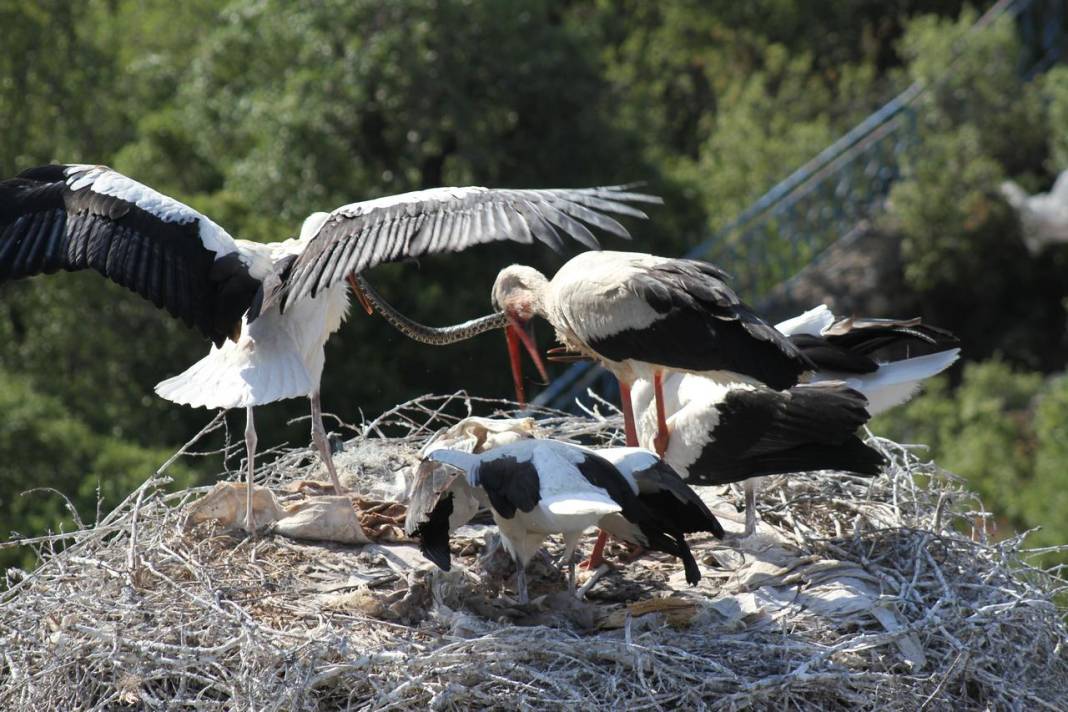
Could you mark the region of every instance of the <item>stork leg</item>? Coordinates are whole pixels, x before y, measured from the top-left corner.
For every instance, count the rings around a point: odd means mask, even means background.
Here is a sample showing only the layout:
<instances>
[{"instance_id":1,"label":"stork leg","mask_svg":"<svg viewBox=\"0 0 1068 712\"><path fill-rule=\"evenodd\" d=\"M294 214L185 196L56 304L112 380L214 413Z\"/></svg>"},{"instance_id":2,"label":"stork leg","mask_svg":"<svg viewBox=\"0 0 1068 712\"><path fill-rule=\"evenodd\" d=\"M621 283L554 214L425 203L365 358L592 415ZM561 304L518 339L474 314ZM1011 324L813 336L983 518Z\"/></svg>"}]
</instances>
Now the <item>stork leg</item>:
<instances>
[{"instance_id":1,"label":"stork leg","mask_svg":"<svg viewBox=\"0 0 1068 712\"><path fill-rule=\"evenodd\" d=\"M657 433L654 439L654 448L658 456L663 458L666 452L670 436L666 420L662 382L663 378L662 372L658 370L654 374L653 378L654 392L654 398L656 410L657 424Z\"/></svg>"},{"instance_id":2,"label":"stork leg","mask_svg":"<svg viewBox=\"0 0 1068 712\"><path fill-rule=\"evenodd\" d=\"M319 452L329 473L336 494L344 494L346 490L341 485L337 476L322 418L320 398L320 394L317 389L310 396L312 428L311 433L313 441Z\"/></svg>"},{"instance_id":3,"label":"stork leg","mask_svg":"<svg viewBox=\"0 0 1068 712\"><path fill-rule=\"evenodd\" d=\"M517 568L516 580L517 598L519 604L525 604L529 603L525 566L518 559L516 560Z\"/></svg>"},{"instance_id":4,"label":"stork leg","mask_svg":"<svg viewBox=\"0 0 1068 712\"><path fill-rule=\"evenodd\" d=\"M575 550L580 534L570 535L565 539L565 549L562 557L568 568L568 593L573 596L576 595L576 566L574 558Z\"/></svg>"},{"instance_id":5,"label":"stork leg","mask_svg":"<svg viewBox=\"0 0 1068 712\"><path fill-rule=\"evenodd\" d=\"M246 407L246 419L245 440L247 456L247 481L246 514L245 526L248 533L254 538L256 533L253 504L254 468L255 455L258 440L254 425L253 407Z\"/></svg>"},{"instance_id":6,"label":"stork leg","mask_svg":"<svg viewBox=\"0 0 1068 712\"><path fill-rule=\"evenodd\" d=\"M619 384L621 400L621 408L624 419L624 423L625 443L627 447L639 447L631 395L631 389L629 383L625 383L620 380Z\"/></svg>"},{"instance_id":7,"label":"stork leg","mask_svg":"<svg viewBox=\"0 0 1068 712\"><path fill-rule=\"evenodd\" d=\"M630 385L620 379L619 383L621 402L621 408L624 419L625 444L629 447L639 447L632 403ZM578 566L588 570L594 570L603 563L603 553L607 540L607 533L600 529L597 539L588 559Z\"/></svg>"},{"instance_id":8,"label":"stork leg","mask_svg":"<svg viewBox=\"0 0 1068 712\"><path fill-rule=\"evenodd\" d=\"M743 489L745 497L745 526L743 536L748 537L754 533L756 528L756 498L757 478L749 478L743 482Z\"/></svg>"}]
</instances>

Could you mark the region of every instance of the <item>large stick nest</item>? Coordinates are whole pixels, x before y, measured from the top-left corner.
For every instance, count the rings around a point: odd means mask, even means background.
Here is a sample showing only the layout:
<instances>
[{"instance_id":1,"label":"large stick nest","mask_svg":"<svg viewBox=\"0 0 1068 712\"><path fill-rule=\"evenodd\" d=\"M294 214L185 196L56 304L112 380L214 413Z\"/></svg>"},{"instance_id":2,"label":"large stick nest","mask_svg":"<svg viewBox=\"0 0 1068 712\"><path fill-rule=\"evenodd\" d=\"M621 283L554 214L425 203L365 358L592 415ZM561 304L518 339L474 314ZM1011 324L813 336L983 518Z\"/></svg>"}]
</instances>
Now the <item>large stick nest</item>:
<instances>
[{"instance_id":1,"label":"large stick nest","mask_svg":"<svg viewBox=\"0 0 1068 712\"><path fill-rule=\"evenodd\" d=\"M1062 709L1068 697L1068 627L1054 600L1065 584L1055 573L1026 565L1020 537L997 540L988 535L988 515L960 481L919 457L923 450L872 438L891 461L886 473L870 481L829 472L766 479L760 498L761 528L747 541L692 540L705 577L697 588L685 586L678 562L656 555L622 566L595 586L584 603L566 597L558 570L537 558L530 568L533 605L521 608L508 597L510 566L484 525L463 528L453 539L454 567L448 574L429 566L411 543L376 543L363 546L296 541L274 534L253 540L211 524L188 525L188 504L208 488L168 493L165 472L155 475L96 526L31 541L41 560L33 572L9 571L0 603L0 709L361 709L572 708L849 709ZM358 427L338 461L348 481L363 492L396 493L418 450L436 431L473 412L510 414L508 405L456 396L419 398ZM539 434L597 444L620 441L618 413L580 418L543 411ZM306 449L284 451L257 475L283 502L297 497L285 485L320 473L320 464ZM725 488L698 488L731 533L740 531L737 493Z\"/></svg>"}]
</instances>

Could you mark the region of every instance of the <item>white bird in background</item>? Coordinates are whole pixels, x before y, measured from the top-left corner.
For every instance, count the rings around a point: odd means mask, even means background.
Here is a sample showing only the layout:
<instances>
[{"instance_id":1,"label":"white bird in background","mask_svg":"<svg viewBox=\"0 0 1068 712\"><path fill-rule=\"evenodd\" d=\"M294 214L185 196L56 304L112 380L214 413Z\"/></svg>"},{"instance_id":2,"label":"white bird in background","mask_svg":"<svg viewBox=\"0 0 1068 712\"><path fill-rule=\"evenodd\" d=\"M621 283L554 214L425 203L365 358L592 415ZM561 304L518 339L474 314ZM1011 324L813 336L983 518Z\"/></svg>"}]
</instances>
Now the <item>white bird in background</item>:
<instances>
[{"instance_id":1,"label":"white bird in background","mask_svg":"<svg viewBox=\"0 0 1068 712\"><path fill-rule=\"evenodd\" d=\"M688 583L695 584L700 580L700 571L685 540L682 528L672 517L643 503L633 485L612 463L588 449L555 440L526 439L477 454L447 449L434 450L426 456L427 460L448 464L464 471L469 485L484 491L505 546L517 562L517 593L520 604L528 602L525 567L550 534L563 534L565 545L563 560L570 566L569 591L575 593L573 553L582 532L611 516L621 519L620 533L631 536L647 547L682 558ZM447 536L448 512L442 512L437 534ZM441 548L428 541L423 549Z\"/></svg>"},{"instance_id":2,"label":"white bird in background","mask_svg":"<svg viewBox=\"0 0 1068 712\"><path fill-rule=\"evenodd\" d=\"M726 284L726 274L711 264L695 260L675 259L639 253L605 251L578 255L562 265L551 281L535 269L515 264L499 272L492 291L492 302L508 316L511 330L517 331L538 314L553 325L558 340L569 350L599 361L619 379L627 445L638 445L630 394L630 387L638 377L651 381L658 395L663 375L672 371L701 373L717 379L763 383L777 389L790 387L814 366L788 339L753 312ZM662 408L654 448L659 453L666 451L668 435ZM521 368L516 350L512 352L512 369L518 382Z\"/></svg>"},{"instance_id":3,"label":"white bird in background","mask_svg":"<svg viewBox=\"0 0 1068 712\"><path fill-rule=\"evenodd\" d=\"M31 169L0 183L0 283L44 273L91 268L146 298L213 340L210 353L183 373L158 384L155 392L171 401L200 408L246 408L248 499L247 529L255 531L251 503L256 443L252 407L287 398L308 397L311 405L312 437L337 491L341 492L321 417L319 387L324 361L324 344L345 318L348 302L346 279L359 294L354 276L378 264L433 253L459 251L476 244L504 240L529 243L536 239L558 249L564 243L558 231L592 248L599 245L583 222L621 236L629 236L625 228L604 212L645 217L626 202L660 202L654 197L628 192L622 187L552 190L501 190L476 187L429 189L357 203L307 217L298 238L267 244L235 239L213 221L189 207L102 165L49 165ZM462 327L441 330L438 343L459 340L504 324L500 317L469 322Z\"/></svg>"},{"instance_id":4,"label":"white bird in background","mask_svg":"<svg viewBox=\"0 0 1068 712\"><path fill-rule=\"evenodd\" d=\"M919 390L922 381L948 368L960 357L956 339L950 332L912 320L868 319L837 319L826 306L820 306L775 326L822 368L805 375L810 384L779 391L745 382L724 383L693 374L670 374L663 383L664 406L671 438L664 459L692 484L715 485L743 481L746 500L746 537L755 531L755 495L759 476L830 469L865 475L877 475L883 458L856 436L856 430L872 416L908 400ZM640 443L651 444L657 435L657 419L651 382L639 379L632 389ZM879 358L880 353L917 347L936 352L894 360Z\"/></svg>"},{"instance_id":5,"label":"white bird in background","mask_svg":"<svg viewBox=\"0 0 1068 712\"><path fill-rule=\"evenodd\" d=\"M1007 201L1019 214L1025 244L1032 255L1037 255L1047 245L1062 243L1068 243L1068 170L1059 174L1054 184L1048 193L1037 193L1030 195L1021 187L1013 181L1006 181L1001 184L1000 191Z\"/></svg>"}]
</instances>

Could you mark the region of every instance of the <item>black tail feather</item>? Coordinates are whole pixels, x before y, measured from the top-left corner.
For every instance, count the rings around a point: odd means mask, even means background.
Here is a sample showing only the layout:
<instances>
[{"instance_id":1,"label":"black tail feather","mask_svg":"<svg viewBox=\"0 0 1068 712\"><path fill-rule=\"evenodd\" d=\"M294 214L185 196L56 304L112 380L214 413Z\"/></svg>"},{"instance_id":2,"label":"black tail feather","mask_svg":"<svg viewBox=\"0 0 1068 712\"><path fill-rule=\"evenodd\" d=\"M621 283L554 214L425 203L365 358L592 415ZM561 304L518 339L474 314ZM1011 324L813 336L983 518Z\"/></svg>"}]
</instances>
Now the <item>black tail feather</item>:
<instances>
[{"instance_id":1,"label":"black tail feather","mask_svg":"<svg viewBox=\"0 0 1068 712\"><path fill-rule=\"evenodd\" d=\"M791 342L821 370L855 373L870 373L877 369L879 361L891 361L928 354L959 346L959 339L948 330L922 323L919 318L904 320L882 319L849 319L840 319L820 336L798 334L790 337Z\"/></svg>"},{"instance_id":2,"label":"black tail feather","mask_svg":"<svg viewBox=\"0 0 1068 712\"><path fill-rule=\"evenodd\" d=\"M877 476L886 463L885 459L879 452L867 445L857 437L853 436L846 441L837 445L814 444L803 445L784 451L766 454L748 461L725 467L721 471L729 477L721 483L739 481L750 477L822 470L835 470L865 476Z\"/></svg>"},{"instance_id":3,"label":"black tail feather","mask_svg":"<svg viewBox=\"0 0 1068 712\"><path fill-rule=\"evenodd\" d=\"M701 573L697 563L687 543L683 537L679 534L679 552L678 556L682 559L687 583L692 586L697 584L701 578Z\"/></svg>"},{"instance_id":4,"label":"black tail feather","mask_svg":"<svg viewBox=\"0 0 1068 712\"><path fill-rule=\"evenodd\" d=\"M438 503L431 512L427 520L419 525L412 534L420 541L420 550L426 558L443 570L448 572L451 568L451 553L449 545L449 519L453 512L453 493L448 493L440 499Z\"/></svg>"},{"instance_id":5,"label":"black tail feather","mask_svg":"<svg viewBox=\"0 0 1068 712\"><path fill-rule=\"evenodd\" d=\"M662 516L666 520L674 523L684 533L708 532L718 539L722 539L725 533L721 524L702 502L699 506L696 502L682 502L673 494L667 492L641 493L638 498L651 510Z\"/></svg>"}]
</instances>

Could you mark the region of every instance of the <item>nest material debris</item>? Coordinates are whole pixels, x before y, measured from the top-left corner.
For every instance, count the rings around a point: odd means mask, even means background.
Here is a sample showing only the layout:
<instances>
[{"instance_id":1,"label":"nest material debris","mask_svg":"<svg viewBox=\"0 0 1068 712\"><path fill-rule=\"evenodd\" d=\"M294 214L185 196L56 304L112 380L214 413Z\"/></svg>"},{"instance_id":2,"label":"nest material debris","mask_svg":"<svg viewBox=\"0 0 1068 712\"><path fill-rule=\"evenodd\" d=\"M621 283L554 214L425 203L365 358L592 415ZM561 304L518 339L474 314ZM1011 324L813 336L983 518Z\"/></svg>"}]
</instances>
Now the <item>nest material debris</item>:
<instances>
[{"instance_id":1,"label":"nest material debris","mask_svg":"<svg viewBox=\"0 0 1068 712\"><path fill-rule=\"evenodd\" d=\"M453 539L453 571L437 572L411 544L326 545L270 536L254 540L222 531L209 522L187 527L187 504L210 488L167 493L165 473L158 473L93 528L33 540L41 563L31 572L9 570L0 602L0 709L359 709L576 708L839 709L1064 709L1068 695L1068 626L1055 601L1066 581L1025 564L1021 537L993 540L984 509L956 478L919 459L914 448L872 438L892 462L885 475L869 480L828 472L769 478L760 493L761 528L741 543L696 537L692 546L705 576L698 587L686 587L678 562L656 555L626 565L602 579L583 602L565 595L561 575L547 556L530 564L532 605L519 607L510 599L510 561L495 548L490 526L461 528ZM361 426L342 457L348 485L381 499L401 494L404 471L433 433L478 410L512 416L515 405L459 395L412 400ZM540 411L540 434L598 444L619 443L621 419L606 406L584 418ZM288 483L320 474L317 460L303 449L282 452L257 478L284 499ZM731 533L741 529L737 494L720 487L700 491Z\"/></svg>"}]
</instances>

